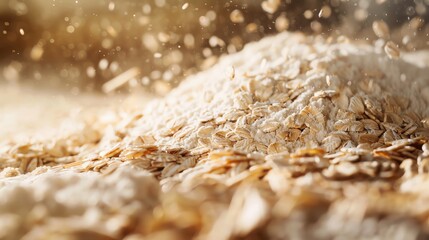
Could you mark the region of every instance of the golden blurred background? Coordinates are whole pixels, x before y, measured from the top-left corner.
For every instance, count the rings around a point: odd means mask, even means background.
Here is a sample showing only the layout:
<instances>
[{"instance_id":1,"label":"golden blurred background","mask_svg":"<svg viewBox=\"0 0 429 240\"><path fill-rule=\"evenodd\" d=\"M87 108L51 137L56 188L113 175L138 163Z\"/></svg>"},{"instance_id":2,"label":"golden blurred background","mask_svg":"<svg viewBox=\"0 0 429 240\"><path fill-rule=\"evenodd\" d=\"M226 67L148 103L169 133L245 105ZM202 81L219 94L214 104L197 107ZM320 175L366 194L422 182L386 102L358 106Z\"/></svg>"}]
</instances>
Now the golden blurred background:
<instances>
[{"instance_id":1,"label":"golden blurred background","mask_svg":"<svg viewBox=\"0 0 429 240\"><path fill-rule=\"evenodd\" d=\"M96 0L92 1L78 0L2 0L0 6L0 81L8 85L63 89L75 95L87 91L101 91L105 83L116 78L116 82L104 91L128 92L134 89L145 89L152 93L163 95L176 85L186 76L214 64L221 55L238 51L247 43L281 31L301 31L311 34L321 34L325 36L343 36L364 41L373 41L375 36L371 29L371 25L374 20L383 20L391 27L392 38L404 50L412 51L427 48L429 43L429 25L425 24L429 19L428 9L429 0L324 0L267 0L263 1L245 0L222 0L212 1L190 0Z\"/></svg>"}]
</instances>

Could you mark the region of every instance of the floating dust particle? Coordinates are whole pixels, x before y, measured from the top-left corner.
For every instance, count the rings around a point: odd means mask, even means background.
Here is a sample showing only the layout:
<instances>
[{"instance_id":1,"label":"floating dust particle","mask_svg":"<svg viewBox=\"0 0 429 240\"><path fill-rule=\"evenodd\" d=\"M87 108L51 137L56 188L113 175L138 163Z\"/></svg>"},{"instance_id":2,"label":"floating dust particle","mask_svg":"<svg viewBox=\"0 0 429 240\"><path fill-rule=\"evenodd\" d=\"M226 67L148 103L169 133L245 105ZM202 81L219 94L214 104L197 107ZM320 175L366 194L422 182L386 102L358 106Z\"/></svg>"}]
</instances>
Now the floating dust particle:
<instances>
[{"instance_id":1,"label":"floating dust particle","mask_svg":"<svg viewBox=\"0 0 429 240\"><path fill-rule=\"evenodd\" d=\"M168 83L167 82L158 80L159 81L155 81L154 85L154 89L157 94L161 96L163 96L167 94L167 93L171 91L171 85Z\"/></svg>"},{"instance_id":2,"label":"floating dust particle","mask_svg":"<svg viewBox=\"0 0 429 240\"><path fill-rule=\"evenodd\" d=\"M185 46L189 49L191 49L195 47L195 39L193 35L191 34L186 34L184 37L183 41L184 41Z\"/></svg>"},{"instance_id":3,"label":"floating dust particle","mask_svg":"<svg viewBox=\"0 0 429 240\"><path fill-rule=\"evenodd\" d=\"M115 7L115 3L113 2L109 2L108 7L109 11L114 11Z\"/></svg>"},{"instance_id":4,"label":"floating dust particle","mask_svg":"<svg viewBox=\"0 0 429 240\"><path fill-rule=\"evenodd\" d=\"M155 0L155 5L160 8L163 8L166 4L166 0Z\"/></svg>"},{"instance_id":5,"label":"floating dust particle","mask_svg":"<svg viewBox=\"0 0 429 240\"><path fill-rule=\"evenodd\" d=\"M250 24L246 25L246 32L249 33L254 33L258 31L258 25L255 23L248 23Z\"/></svg>"},{"instance_id":6,"label":"floating dust particle","mask_svg":"<svg viewBox=\"0 0 429 240\"><path fill-rule=\"evenodd\" d=\"M319 12L318 15L319 18L329 18L331 16L332 12L331 8L328 6L326 5L322 7Z\"/></svg>"},{"instance_id":7,"label":"floating dust particle","mask_svg":"<svg viewBox=\"0 0 429 240\"><path fill-rule=\"evenodd\" d=\"M289 27L289 21L286 16L285 14L281 14L276 20L275 25L277 31L280 32L287 30Z\"/></svg>"},{"instance_id":8,"label":"floating dust particle","mask_svg":"<svg viewBox=\"0 0 429 240\"><path fill-rule=\"evenodd\" d=\"M379 21L374 21L372 25L372 28L376 36L383 39L388 39L390 36L390 31L388 25L382 20L377 20Z\"/></svg>"},{"instance_id":9,"label":"floating dust particle","mask_svg":"<svg viewBox=\"0 0 429 240\"><path fill-rule=\"evenodd\" d=\"M102 40L101 45L104 49L111 49L113 47L113 43L112 39L106 38Z\"/></svg>"},{"instance_id":10,"label":"floating dust particle","mask_svg":"<svg viewBox=\"0 0 429 240\"><path fill-rule=\"evenodd\" d=\"M357 21L361 22L367 19L368 17L368 11L365 9L356 9L354 13L354 17Z\"/></svg>"},{"instance_id":11,"label":"floating dust particle","mask_svg":"<svg viewBox=\"0 0 429 240\"><path fill-rule=\"evenodd\" d=\"M400 51L398 45L391 41L388 41L385 45L384 50L386 54L387 54L390 59L398 59L400 56Z\"/></svg>"},{"instance_id":12,"label":"floating dust particle","mask_svg":"<svg viewBox=\"0 0 429 240\"><path fill-rule=\"evenodd\" d=\"M235 45L234 44L230 44L227 46L227 50L228 54L236 53L237 51L237 49Z\"/></svg>"},{"instance_id":13,"label":"floating dust particle","mask_svg":"<svg viewBox=\"0 0 429 240\"><path fill-rule=\"evenodd\" d=\"M75 27L71 25L69 25L68 27L67 25L66 31L69 33L74 33L75 29Z\"/></svg>"},{"instance_id":14,"label":"floating dust particle","mask_svg":"<svg viewBox=\"0 0 429 240\"><path fill-rule=\"evenodd\" d=\"M303 14L303 15L306 19L310 19L313 18L314 15L312 10L306 10Z\"/></svg>"},{"instance_id":15,"label":"floating dust particle","mask_svg":"<svg viewBox=\"0 0 429 240\"><path fill-rule=\"evenodd\" d=\"M216 19L217 15L215 11L211 10L209 10L208 12L207 10L206 16L210 21L214 21Z\"/></svg>"},{"instance_id":16,"label":"floating dust particle","mask_svg":"<svg viewBox=\"0 0 429 240\"><path fill-rule=\"evenodd\" d=\"M202 27L208 27L211 23L210 19L206 16L200 16L199 18L199 22Z\"/></svg>"},{"instance_id":17,"label":"floating dust particle","mask_svg":"<svg viewBox=\"0 0 429 240\"><path fill-rule=\"evenodd\" d=\"M420 15L425 15L427 12L427 3L426 5L422 2L417 2L416 5L415 9L417 14Z\"/></svg>"},{"instance_id":18,"label":"floating dust particle","mask_svg":"<svg viewBox=\"0 0 429 240\"><path fill-rule=\"evenodd\" d=\"M118 36L118 32L117 31L113 26L109 25L106 30L107 30L107 33L112 37L116 37Z\"/></svg>"},{"instance_id":19,"label":"floating dust particle","mask_svg":"<svg viewBox=\"0 0 429 240\"><path fill-rule=\"evenodd\" d=\"M150 77L154 80L157 80L161 78L162 74L162 72L157 70L155 70L150 73Z\"/></svg>"},{"instance_id":20,"label":"floating dust particle","mask_svg":"<svg viewBox=\"0 0 429 240\"><path fill-rule=\"evenodd\" d=\"M207 58L208 57L212 56L213 54L212 49L208 48L204 48L202 51L203 56Z\"/></svg>"},{"instance_id":21,"label":"floating dust particle","mask_svg":"<svg viewBox=\"0 0 429 240\"><path fill-rule=\"evenodd\" d=\"M100 60L98 66L100 70L105 70L107 69L109 65L109 61L106 59L104 58Z\"/></svg>"},{"instance_id":22,"label":"floating dust particle","mask_svg":"<svg viewBox=\"0 0 429 240\"><path fill-rule=\"evenodd\" d=\"M151 13L152 12L152 8L150 4L144 4L142 8L143 13L147 15Z\"/></svg>"},{"instance_id":23,"label":"floating dust particle","mask_svg":"<svg viewBox=\"0 0 429 240\"><path fill-rule=\"evenodd\" d=\"M266 0L261 3L261 5L262 9L266 12L270 14L274 14L277 11L281 4L281 1L279 0Z\"/></svg>"},{"instance_id":24,"label":"floating dust particle","mask_svg":"<svg viewBox=\"0 0 429 240\"><path fill-rule=\"evenodd\" d=\"M402 39L402 44L406 46L411 42L411 37L409 35L405 35Z\"/></svg>"},{"instance_id":25,"label":"floating dust particle","mask_svg":"<svg viewBox=\"0 0 429 240\"><path fill-rule=\"evenodd\" d=\"M170 41L170 39L171 39L169 34L164 32L159 32L158 35L158 40L163 43L166 43Z\"/></svg>"},{"instance_id":26,"label":"floating dust particle","mask_svg":"<svg viewBox=\"0 0 429 240\"><path fill-rule=\"evenodd\" d=\"M386 2L388 0L376 0L376 3L380 5Z\"/></svg>"},{"instance_id":27,"label":"floating dust particle","mask_svg":"<svg viewBox=\"0 0 429 240\"><path fill-rule=\"evenodd\" d=\"M322 32L322 24L320 22L316 21L312 21L310 25L311 29L316 33L318 33Z\"/></svg>"},{"instance_id":28,"label":"floating dust particle","mask_svg":"<svg viewBox=\"0 0 429 240\"><path fill-rule=\"evenodd\" d=\"M145 48L146 48L152 52L157 52L160 47L160 45L157 39L153 34L149 33L145 33L143 36L142 41L143 44Z\"/></svg>"},{"instance_id":29,"label":"floating dust particle","mask_svg":"<svg viewBox=\"0 0 429 240\"><path fill-rule=\"evenodd\" d=\"M86 69L86 73L89 78L94 78L96 75L96 69L94 67L90 66Z\"/></svg>"},{"instance_id":30,"label":"floating dust particle","mask_svg":"<svg viewBox=\"0 0 429 240\"><path fill-rule=\"evenodd\" d=\"M182 5L182 10L186 10L189 6L189 3L187 2Z\"/></svg>"},{"instance_id":31,"label":"floating dust particle","mask_svg":"<svg viewBox=\"0 0 429 240\"><path fill-rule=\"evenodd\" d=\"M244 44L244 39L243 41L242 37L238 36L234 36L234 37L230 39L231 44L232 44L236 47L238 48L236 49L240 49L242 48Z\"/></svg>"},{"instance_id":32,"label":"floating dust particle","mask_svg":"<svg viewBox=\"0 0 429 240\"><path fill-rule=\"evenodd\" d=\"M42 57L44 52L43 44L39 42L39 43L36 44L31 50L30 55L31 59L35 61L39 61Z\"/></svg>"},{"instance_id":33,"label":"floating dust particle","mask_svg":"<svg viewBox=\"0 0 429 240\"><path fill-rule=\"evenodd\" d=\"M234 10L230 13L230 18L231 22L236 23L241 23L245 21L244 16L240 10L236 9Z\"/></svg>"},{"instance_id":34,"label":"floating dust particle","mask_svg":"<svg viewBox=\"0 0 429 240\"><path fill-rule=\"evenodd\" d=\"M225 46L225 42L223 40L216 36L211 36L209 40L209 45L212 47L223 47Z\"/></svg>"}]
</instances>

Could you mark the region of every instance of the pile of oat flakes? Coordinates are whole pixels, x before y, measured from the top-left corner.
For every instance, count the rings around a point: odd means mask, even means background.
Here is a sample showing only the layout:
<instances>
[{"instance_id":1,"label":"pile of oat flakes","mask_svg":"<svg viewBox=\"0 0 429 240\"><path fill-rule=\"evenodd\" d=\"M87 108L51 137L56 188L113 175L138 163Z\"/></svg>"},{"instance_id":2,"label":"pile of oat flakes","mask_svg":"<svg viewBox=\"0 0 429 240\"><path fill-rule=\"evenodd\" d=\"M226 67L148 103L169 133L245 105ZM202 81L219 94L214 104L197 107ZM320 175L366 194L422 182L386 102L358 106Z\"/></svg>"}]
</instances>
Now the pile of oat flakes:
<instances>
[{"instance_id":1,"label":"pile of oat flakes","mask_svg":"<svg viewBox=\"0 0 429 240\"><path fill-rule=\"evenodd\" d=\"M4 223L0 231L0 239L241 239L330 239L334 238L411 239L428 237L429 163L429 69L402 60L398 51L352 42L342 37L337 39L305 36L301 34L283 33L248 45L242 52L225 57L214 67L189 78L165 98L152 101L141 111L113 114L107 121L104 115L89 121L76 122L76 129L49 140L3 144L0 150L0 196L0 221Z\"/></svg>"}]
</instances>

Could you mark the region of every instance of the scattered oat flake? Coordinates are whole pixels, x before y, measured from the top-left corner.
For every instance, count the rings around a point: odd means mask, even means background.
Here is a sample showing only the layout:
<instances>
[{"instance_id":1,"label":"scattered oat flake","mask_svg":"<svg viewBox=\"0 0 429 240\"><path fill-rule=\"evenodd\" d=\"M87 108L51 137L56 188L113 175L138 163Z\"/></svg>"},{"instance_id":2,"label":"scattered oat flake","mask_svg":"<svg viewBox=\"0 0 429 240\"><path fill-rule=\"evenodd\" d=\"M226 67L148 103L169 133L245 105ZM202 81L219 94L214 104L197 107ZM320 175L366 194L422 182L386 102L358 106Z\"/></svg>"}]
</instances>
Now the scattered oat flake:
<instances>
[{"instance_id":1,"label":"scattered oat flake","mask_svg":"<svg viewBox=\"0 0 429 240\"><path fill-rule=\"evenodd\" d=\"M281 1L279 0L266 0L261 3L261 5L262 9L266 12L272 14L276 12L281 4Z\"/></svg>"},{"instance_id":2,"label":"scattered oat flake","mask_svg":"<svg viewBox=\"0 0 429 240\"><path fill-rule=\"evenodd\" d=\"M377 20L379 21L374 21L372 25L372 28L376 36L383 39L388 39L390 36L390 31L388 25L382 20Z\"/></svg>"},{"instance_id":3,"label":"scattered oat flake","mask_svg":"<svg viewBox=\"0 0 429 240\"><path fill-rule=\"evenodd\" d=\"M289 27L289 21L286 16L285 14L281 14L276 20L275 25L277 31L280 32L287 30Z\"/></svg>"},{"instance_id":4,"label":"scattered oat flake","mask_svg":"<svg viewBox=\"0 0 429 240\"><path fill-rule=\"evenodd\" d=\"M392 41L388 41L390 42L387 42L384 48L385 53L387 54L390 59L398 59L400 56L400 51L398 45L392 42Z\"/></svg>"},{"instance_id":5,"label":"scattered oat flake","mask_svg":"<svg viewBox=\"0 0 429 240\"><path fill-rule=\"evenodd\" d=\"M319 12L318 15L319 18L329 18L331 16L332 12L331 8L330 7L325 5L325 6L322 7Z\"/></svg>"},{"instance_id":6,"label":"scattered oat flake","mask_svg":"<svg viewBox=\"0 0 429 240\"><path fill-rule=\"evenodd\" d=\"M244 16L240 10L236 9L231 12L230 17L231 22L236 23L241 23L245 21Z\"/></svg>"},{"instance_id":7,"label":"scattered oat flake","mask_svg":"<svg viewBox=\"0 0 429 240\"><path fill-rule=\"evenodd\" d=\"M102 87L103 92L108 93L113 91L122 86L129 81L137 76L140 72L140 70L139 69L135 67L128 70L117 76L111 80L105 83Z\"/></svg>"}]
</instances>

